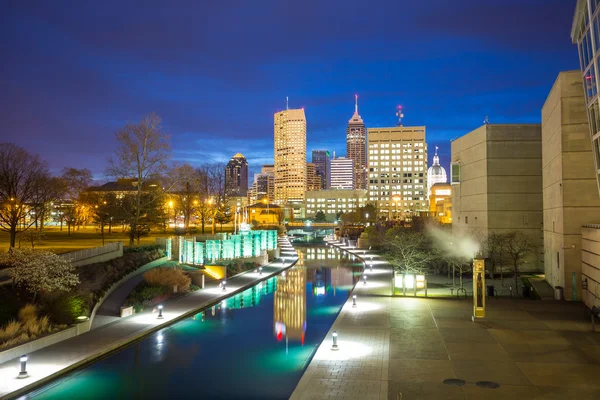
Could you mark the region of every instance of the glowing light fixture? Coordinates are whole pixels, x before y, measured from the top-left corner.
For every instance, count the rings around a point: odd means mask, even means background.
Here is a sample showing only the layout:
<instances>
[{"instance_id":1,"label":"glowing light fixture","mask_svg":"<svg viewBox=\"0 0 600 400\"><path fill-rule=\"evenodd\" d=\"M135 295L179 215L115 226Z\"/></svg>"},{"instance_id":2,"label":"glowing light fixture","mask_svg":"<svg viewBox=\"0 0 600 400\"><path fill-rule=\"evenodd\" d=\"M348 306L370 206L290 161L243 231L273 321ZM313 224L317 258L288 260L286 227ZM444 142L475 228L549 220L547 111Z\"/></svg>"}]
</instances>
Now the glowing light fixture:
<instances>
[{"instance_id":1,"label":"glowing light fixture","mask_svg":"<svg viewBox=\"0 0 600 400\"><path fill-rule=\"evenodd\" d=\"M226 280L223 280L222 285L222 291L226 291Z\"/></svg>"},{"instance_id":2,"label":"glowing light fixture","mask_svg":"<svg viewBox=\"0 0 600 400\"><path fill-rule=\"evenodd\" d=\"M163 305L158 305L158 307L159 313L157 318L160 319L164 318L163 317Z\"/></svg>"},{"instance_id":3,"label":"glowing light fixture","mask_svg":"<svg viewBox=\"0 0 600 400\"><path fill-rule=\"evenodd\" d=\"M331 350L334 351L340 350L339 349L337 342L337 339L338 335L336 331L334 331L332 335L333 341L332 347Z\"/></svg>"},{"instance_id":4,"label":"glowing light fixture","mask_svg":"<svg viewBox=\"0 0 600 400\"><path fill-rule=\"evenodd\" d=\"M28 359L27 355L22 355L20 358L20 371L18 375L18 379L21 379L26 378L29 376L26 369L26 364Z\"/></svg>"},{"instance_id":5,"label":"glowing light fixture","mask_svg":"<svg viewBox=\"0 0 600 400\"><path fill-rule=\"evenodd\" d=\"M259 275L262 275L262 267L259 267Z\"/></svg>"},{"instance_id":6,"label":"glowing light fixture","mask_svg":"<svg viewBox=\"0 0 600 400\"><path fill-rule=\"evenodd\" d=\"M365 273L363 276L363 282L365 286L367 282L367 276Z\"/></svg>"},{"instance_id":7,"label":"glowing light fixture","mask_svg":"<svg viewBox=\"0 0 600 400\"><path fill-rule=\"evenodd\" d=\"M353 302L352 306L355 307L357 306L356 301L356 297L358 296L354 295L352 296Z\"/></svg>"}]
</instances>

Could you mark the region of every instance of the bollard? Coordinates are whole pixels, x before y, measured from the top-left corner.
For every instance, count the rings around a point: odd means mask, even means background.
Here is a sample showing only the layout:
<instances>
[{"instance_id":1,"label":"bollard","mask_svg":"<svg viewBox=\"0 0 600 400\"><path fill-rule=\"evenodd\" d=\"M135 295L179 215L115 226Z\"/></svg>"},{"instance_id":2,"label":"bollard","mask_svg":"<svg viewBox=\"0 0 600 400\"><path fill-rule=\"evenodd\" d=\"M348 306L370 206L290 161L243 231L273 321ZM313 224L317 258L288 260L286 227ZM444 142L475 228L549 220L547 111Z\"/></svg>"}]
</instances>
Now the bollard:
<instances>
[{"instance_id":1,"label":"bollard","mask_svg":"<svg viewBox=\"0 0 600 400\"><path fill-rule=\"evenodd\" d=\"M28 374L26 368L26 364L28 359L27 355L22 355L20 358L20 366L21 368L19 373L18 376L19 379L27 378L28 376Z\"/></svg>"},{"instance_id":2,"label":"bollard","mask_svg":"<svg viewBox=\"0 0 600 400\"><path fill-rule=\"evenodd\" d=\"M365 286L367 282L367 276L365 273L363 276L363 282Z\"/></svg>"},{"instance_id":3,"label":"bollard","mask_svg":"<svg viewBox=\"0 0 600 400\"><path fill-rule=\"evenodd\" d=\"M163 307L162 305L158 305L159 314L158 315L157 319L162 319L163 317Z\"/></svg>"},{"instance_id":4,"label":"bollard","mask_svg":"<svg viewBox=\"0 0 600 400\"><path fill-rule=\"evenodd\" d=\"M334 331L332 335L333 343L331 350L335 351L339 350L339 348L337 342L337 336L338 336L336 331Z\"/></svg>"},{"instance_id":5,"label":"bollard","mask_svg":"<svg viewBox=\"0 0 600 400\"><path fill-rule=\"evenodd\" d=\"M222 283L222 291L226 291L226 282L225 279Z\"/></svg>"},{"instance_id":6,"label":"bollard","mask_svg":"<svg viewBox=\"0 0 600 400\"><path fill-rule=\"evenodd\" d=\"M354 295L352 296L353 302L352 306L355 307L357 306L356 301L356 295ZM592 317L593 319L593 316Z\"/></svg>"}]
</instances>

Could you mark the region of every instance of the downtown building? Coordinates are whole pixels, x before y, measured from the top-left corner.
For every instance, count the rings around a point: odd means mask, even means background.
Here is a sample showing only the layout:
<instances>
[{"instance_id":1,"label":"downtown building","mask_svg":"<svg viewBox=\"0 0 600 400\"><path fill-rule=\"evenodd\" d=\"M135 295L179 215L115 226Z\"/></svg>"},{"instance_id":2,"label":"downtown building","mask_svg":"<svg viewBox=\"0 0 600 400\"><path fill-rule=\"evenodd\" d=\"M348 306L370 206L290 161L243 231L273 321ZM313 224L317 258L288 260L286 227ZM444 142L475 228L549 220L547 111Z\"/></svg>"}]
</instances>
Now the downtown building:
<instances>
[{"instance_id":1,"label":"downtown building","mask_svg":"<svg viewBox=\"0 0 600 400\"><path fill-rule=\"evenodd\" d=\"M571 34L572 42L577 45L579 54L585 107L587 111L588 126L588 135L587 139L590 143L592 156L593 176L596 186L596 194L600 185L600 100L598 96L600 89L598 78L600 71L600 63L598 57L600 50L600 0L577 0ZM589 307L600 307L600 244L600 222L595 216L590 216L590 218L582 228L581 235L581 278L576 280L576 284L580 283L583 302ZM565 285L569 286L568 281L573 277L565 276ZM572 251L579 251L576 246Z\"/></svg>"},{"instance_id":2,"label":"downtown building","mask_svg":"<svg viewBox=\"0 0 600 400\"><path fill-rule=\"evenodd\" d=\"M351 119L349 120L346 132L346 155L348 159L352 160L353 164L353 183L354 189L366 189L367 185L367 130L363 121L358 112L358 95L355 95L355 111Z\"/></svg>"},{"instance_id":3,"label":"downtown building","mask_svg":"<svg viewBox=\"0 0 600 400\"><path fill-rule=\"evenodd\" d=\"M410 127L399 126L386 128L368 128L368 202L377 206L378 218L397 219L409 219L413 216L429 210L429 204L427 200L427 158L426 127L422 126Z\"/></svg>"},{"instance_id":4,"label":"downtown building","mask_svg":"<svg viewBox=\"0 0 600 400\"><path fill-rule=\"evenodd\" d=\"M330 184L331 160L328 150L312 150L312 162L315 166L316 173L321 177L321 189L328 189Z\"/></svg>"},{"instance_id":5,"label":"downtown building","mask_svg":"<svg viewBox=\"0 0 600 400\"><path fill-rule=\"evenodd\" d=\"M342 190L328 189L330 190L308 191L305 200L306 206L306 218L314 218L317 212L321 211L325 214L327 222L335 222L340 213L348 213L356 211L367 204L367 191L359 189L355 190Z\"/></svg>"},{"instance_id":6,"label":"downtown building","mask_svg":"<svg viewBox=\"0 0 600 400\"><path fill-rule=\"evenodd\" d=\"M300 203L304 200L304 196L307 186L306 147L306 134L307 130L304 109L288 109L274 114L274 186L275 202L281 205L289 203Z\"/></svg>"},{"instance_id":7,"label":"downtown building","mask_svg":"<svg viewBox=\"0 0 600 400\"><path fill-rule=\"evenodd\" d=\"M582 227L591 223L600 223L600 198L598 194L587 114L586 100L582 89L583 81L580 71L569 71L559 73L542 109L542 152L544 267L545 278L552 287L563 287L564 297L568 300L582 300L581 285L582 275L590 284L593 274L586 270L586 260L582 258Z\"/></svg>"},{"instance_id":8,"label":"downtown building","mask_svg":"<svg viewBox=\"0 0 600 400\"><path fill-rule=\"evenodd\" d=\"M225 186L227 194L235 197L246 196L248 191L248 163L245 157L242 154L238 153L233 156L226 166L225 171Z\"/></svg>"},{"instance_id":9,"label":"downtown building","mask_svg":"<svg viewBox=\"0 0 600 400\"><path fill-rule=\"evenodd\" d=\"M274 192L274 164L266 164L262 165L261 172L254 175L254 180L252 185L248 191L248 203L253 204L260 201L266 201L269 203L273 203L275 199Z\"/></svg>"},{"instance_id":10,"label":"downtown building","mask_svg":"<svg viewBox=\"0 0 600 400\"><path fill-rule=\"evenodd\" d=\"M354 189L354 163L351 159L343 157L338 157L331 160L331 173L330 188L338 190L350 190Z\"/></svg>"},{"instance_id":11,"label":"downtown building","mask_svg":"<svg viewBox=\"0 0 600 400\"><path fill-rule=\"evenodd\" d=\"M464 235L473 235L485 241L490 233L507 233L513 231L520 232L526 235L533 247L533 251L520 269L532 271L542 270L542 209L542 165L541 124L486 124L451 142L452 226L452 232L457 237Z\"/></svg>"}]
</instances>

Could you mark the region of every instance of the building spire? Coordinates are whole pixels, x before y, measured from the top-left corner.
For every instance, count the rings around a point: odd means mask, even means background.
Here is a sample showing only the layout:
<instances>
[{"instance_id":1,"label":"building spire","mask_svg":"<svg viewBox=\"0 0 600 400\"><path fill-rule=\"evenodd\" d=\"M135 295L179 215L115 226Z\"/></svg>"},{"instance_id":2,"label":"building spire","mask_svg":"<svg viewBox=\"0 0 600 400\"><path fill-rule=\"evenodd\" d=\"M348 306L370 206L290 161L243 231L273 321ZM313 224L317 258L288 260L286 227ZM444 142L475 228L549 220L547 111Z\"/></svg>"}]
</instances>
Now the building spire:
<instances>
[{"instance_id":1,"label":"building spire","mask_svg":"<svg viewBox=\"0 0 600 400\"><path fill-rule=\"evenodd\" d=\"M355 113L358 113L358 96L359 95L355 94Z\"/></svg>"},{"instance_id":2,"label":"building spire","mask_svg":"<svg viewBox=\"0 0 600 400\"><path fill-rule=\"evenodd\" d=\"M286 96L286 110L289 110L289 98L290 97Z\"/></svg>"},{"instance_id":3,"label":"building spire","mask_svg":"<svg viewBox=\"0 0 600 400\"><path fill-rule=\"evenodd\" d=\"M435 156L437 156L438 146L435 146Z\"/></svg>"},{"instance_id":4,"label":"building spire","mask_svg":"<svg viewBox=\"0 0 600 400\"><path fill-rule=\"evenodd\" d=\"M398 105L396 115L398 118L398 127L402 127L402 120L404 116L402 106L400 105Z\"/></svg>"}]
</instances>

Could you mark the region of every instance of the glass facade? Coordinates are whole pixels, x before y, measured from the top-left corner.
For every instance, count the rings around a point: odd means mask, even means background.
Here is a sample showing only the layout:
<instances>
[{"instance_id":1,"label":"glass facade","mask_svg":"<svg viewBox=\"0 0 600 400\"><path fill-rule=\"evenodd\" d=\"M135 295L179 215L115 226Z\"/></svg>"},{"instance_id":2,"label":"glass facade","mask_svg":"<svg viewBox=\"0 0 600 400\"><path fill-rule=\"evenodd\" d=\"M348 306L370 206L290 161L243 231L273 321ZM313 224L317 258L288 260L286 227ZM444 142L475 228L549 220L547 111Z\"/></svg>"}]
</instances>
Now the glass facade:
<instances>
[{"instance_id":1,"label":"glass facade","mask_svg":"<svg viewBox=\"0 0 600 400\"><path fill-rule=\"evenodd\" d=\"M598 58L600 46L600 0L579 0L577 3L571 36L574 44L577 44L579 55L581 69L584 85L584 90L588 112L588 118L592 143L592 147L598 185L600 186L600 108L598 94L599 89L597 77L599 71Z\"/></svg>"}]
</instances>

